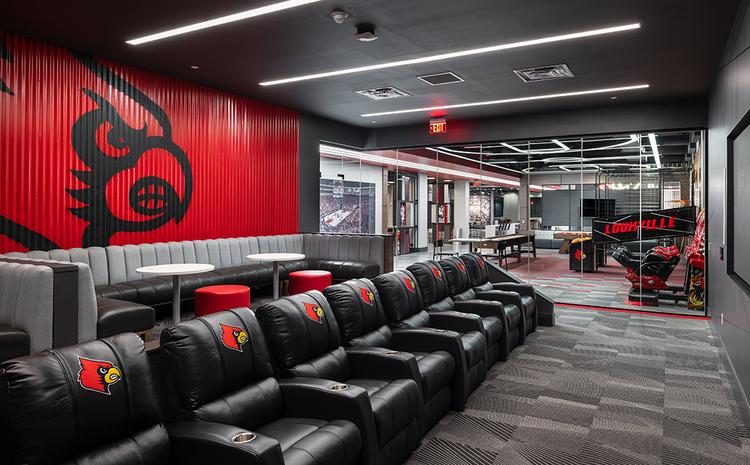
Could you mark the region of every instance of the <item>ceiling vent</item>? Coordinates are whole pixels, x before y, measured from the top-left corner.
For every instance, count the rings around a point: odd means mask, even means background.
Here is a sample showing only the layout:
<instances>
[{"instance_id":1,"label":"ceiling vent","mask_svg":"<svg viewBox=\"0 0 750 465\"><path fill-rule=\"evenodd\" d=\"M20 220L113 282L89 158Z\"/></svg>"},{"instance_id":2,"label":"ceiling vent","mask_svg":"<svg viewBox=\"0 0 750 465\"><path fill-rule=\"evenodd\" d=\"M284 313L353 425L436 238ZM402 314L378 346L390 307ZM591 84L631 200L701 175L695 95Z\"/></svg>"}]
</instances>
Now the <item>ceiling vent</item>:
<instances>
[{"instance_id":1,"label":"ceiling vent","mask_svg":"<svg viewBox=\"0 0 750 465\"><path fill-rule=\"evenodd\" d=\"M462 78L455 74L451 72L446 72L442 73L421 76L417 78L433 86L437 86L442 85L463 82L465 81Z\"/></svg>"},{"instance_id":2,"label":"ceiling vent","mask_svg":"<svg viewBox=\"0 0 750 465\"><path fill-rule=\"evenodd\" d=\"M559 64L555 65L514 70L514 73L525 82L534 82L575 77L566 64Z\"/></svg>"},{"instance_id":3,"label":"ceiling vent","mask_svg":"<svg viewBox=\"0 0 750 465\"><path fill-rule=\"evenodd\" d=\"M382 87L380 88L369 89L354 91L358 94L369 98L373 100L381 100L398 98L405 97L409 96L409 94L401 90L394 87Z\"/></svg>"}]
</instances>

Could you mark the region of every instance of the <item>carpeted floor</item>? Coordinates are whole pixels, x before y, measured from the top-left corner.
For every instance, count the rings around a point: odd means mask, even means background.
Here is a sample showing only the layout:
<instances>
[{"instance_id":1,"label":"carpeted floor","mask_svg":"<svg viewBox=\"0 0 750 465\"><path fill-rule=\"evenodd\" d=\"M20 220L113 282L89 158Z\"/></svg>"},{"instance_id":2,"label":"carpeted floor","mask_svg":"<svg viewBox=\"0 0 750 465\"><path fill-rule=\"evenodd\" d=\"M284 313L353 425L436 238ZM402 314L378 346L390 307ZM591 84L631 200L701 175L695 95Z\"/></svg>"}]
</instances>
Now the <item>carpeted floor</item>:
<instances>
[{"instance_id":1,"label":"carpeted floor","mask_svg":"<svg viewBox=\"0 0 750 465\"><path fill-rule=\"evenodd\" d=\"M634 314L625 312L602 312L566 309L557 305L557 326L538 330L528 338L525 345L515 348L508 362L495 364L484 382L472 395L465 412L451 412L425 437L420 447L412 456L409 465L499 465L503 464L568 465L662 464L669 465L750 464L750 441L739 402L735 395L736 383L708 321Z\"/></svg>"}]
</instances>

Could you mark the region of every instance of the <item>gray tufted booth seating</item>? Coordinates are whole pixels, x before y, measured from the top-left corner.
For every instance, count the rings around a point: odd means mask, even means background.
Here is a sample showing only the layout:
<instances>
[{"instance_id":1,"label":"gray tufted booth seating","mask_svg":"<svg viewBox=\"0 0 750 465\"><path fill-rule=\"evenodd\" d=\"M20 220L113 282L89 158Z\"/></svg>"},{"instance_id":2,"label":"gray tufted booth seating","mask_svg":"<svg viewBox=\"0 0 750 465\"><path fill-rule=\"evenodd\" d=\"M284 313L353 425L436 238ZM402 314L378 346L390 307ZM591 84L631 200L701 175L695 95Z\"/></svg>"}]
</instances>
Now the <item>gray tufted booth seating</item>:
<instances>
[{"instance_id":1,"label":"gray tufted booth seating","mask_svg":"<svg viewBox=\"0 0 750 465\"><path fill-rule=\"evenodd\" d=\"M80 248L5 254L0 259L21 261L26 260L51 261L78 264L85 276L79 283L79 292L90 296L88 308L81 307L79 314L80 322L86 329L79 332L89 338L83 341L128 331L139 332L149 330L154 324L154 309L170 307L172 296L172 281L170 277L145 278L135 271L140 267L161 264L188 263L211 263L217 268L212 272L182 277L182 296L184 300L192 300L196 288L216 284L241 284L251 286L263 286L272 284L272 264L249 261L247 255L259 253L287 252L306 254L306 260L281 264L281 279L287 279L289 272L304 269L320 269L332 272L333 278L340 281L361 277L373 277L385 271L386 257L385 239L381 236L306 234L202 240L134 245ZM41 282L22 291L22 299L15 299L16 305L0 309L0 337L4 336L2 325L6 325L7 338L23 344L18 328L32 335L31 352L53 347L47 334L51 331L48 321L52 316L51 307L39 306L36 301L51 293L51 283ZM32 314L38 312L45 314L43 321L35 322L39 327L15 324L15 317L3 317L5 313ZM22 270L8 267L8 275L0 275L0 286L4 286L18 278L13 274ZM40 343L32 343L40 337ZM5 294L9 298L15 294Z\"/></svg>"}]
</instances>

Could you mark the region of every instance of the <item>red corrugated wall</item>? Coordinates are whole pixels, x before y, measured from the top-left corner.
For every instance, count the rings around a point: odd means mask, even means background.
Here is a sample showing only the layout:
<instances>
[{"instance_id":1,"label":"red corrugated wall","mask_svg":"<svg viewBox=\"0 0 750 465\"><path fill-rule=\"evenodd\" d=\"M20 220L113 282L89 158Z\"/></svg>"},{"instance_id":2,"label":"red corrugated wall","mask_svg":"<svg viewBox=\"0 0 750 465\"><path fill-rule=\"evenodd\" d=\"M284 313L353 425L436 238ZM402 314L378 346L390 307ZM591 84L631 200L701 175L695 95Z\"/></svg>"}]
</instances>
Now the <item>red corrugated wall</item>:
<instances>
[{"instance_id":1,"label":"red corrugated wall","mask_svg":"<svg viewBox=\"0 0 750 465\"><path fill-rule=\"evenodd\" d=\"M298 231L298 113L175 79L78 54L60 48L0 33L0 252L38 248L70 247L290 233Z\"/></svg>"}]
</instances>

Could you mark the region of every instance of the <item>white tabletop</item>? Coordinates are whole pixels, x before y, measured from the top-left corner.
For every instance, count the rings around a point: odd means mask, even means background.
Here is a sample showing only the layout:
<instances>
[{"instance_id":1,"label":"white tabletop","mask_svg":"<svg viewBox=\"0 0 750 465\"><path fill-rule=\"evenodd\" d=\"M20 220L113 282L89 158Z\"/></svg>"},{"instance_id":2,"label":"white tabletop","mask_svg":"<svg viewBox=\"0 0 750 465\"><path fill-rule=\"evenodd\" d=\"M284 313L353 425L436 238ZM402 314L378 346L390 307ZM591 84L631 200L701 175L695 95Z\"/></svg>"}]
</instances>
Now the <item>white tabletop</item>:
<instances>
[{"instance_id":1,"label":"white tabletop","mask_svg":"<svg viewBox=\"0 0 750 465\"><path fill-rule=\"evenodd\" d=\"M245 257L252 260L271 262L290 261L302 260L306 258L305 254L289 253L262 253L260 254L252 254Z\"/></svg>"},{"instance_id":2,"label":"white tabletop","mask_svg":"<svg viewBox=\"0 0 750 465\"><path fill-rule=\"evenodd\" d=\"M191 263L187 264L170 264L149 266L138 268L136 272L146 275L159 275L170 276L196 274L211 271L215 269L214 265L208 264L194 264Z\"/></svg>"}]
</instances>

